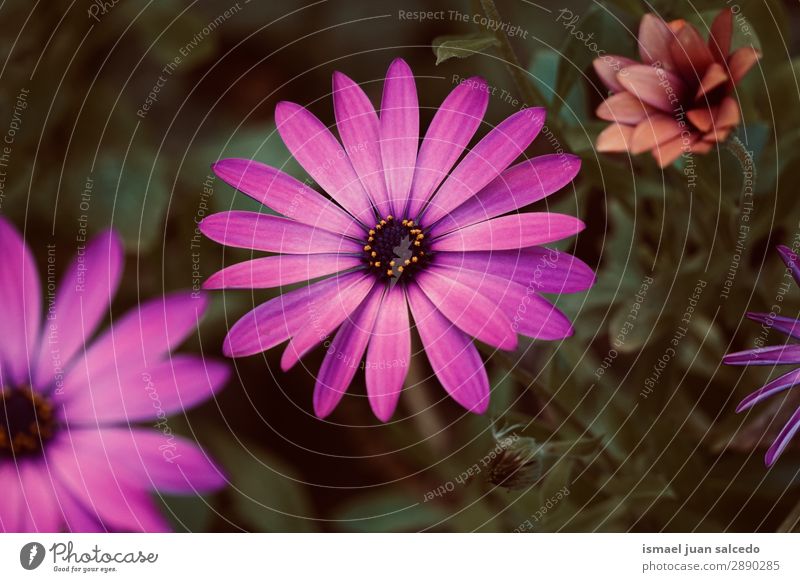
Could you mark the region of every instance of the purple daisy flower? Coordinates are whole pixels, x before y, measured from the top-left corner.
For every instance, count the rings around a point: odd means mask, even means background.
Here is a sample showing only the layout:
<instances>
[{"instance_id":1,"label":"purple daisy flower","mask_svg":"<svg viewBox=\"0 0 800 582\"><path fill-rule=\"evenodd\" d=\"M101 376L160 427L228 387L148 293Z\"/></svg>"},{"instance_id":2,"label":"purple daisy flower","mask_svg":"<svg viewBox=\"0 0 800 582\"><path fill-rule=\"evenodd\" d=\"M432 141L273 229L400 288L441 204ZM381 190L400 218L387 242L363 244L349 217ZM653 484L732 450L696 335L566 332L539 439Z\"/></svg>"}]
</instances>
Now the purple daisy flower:
<instances>
[{"instance_id":1,"label":"purple daisy flower","mask_svg":"<svg viewBox=\"0 0 800 582\"><path fill-rule=\"evenodd\" d=\"M772 380L758 390L744 398L737 408L737 412L745 411L768 398L800 383L800 345L792 344L784 344L747 350L725 355L723 359L724 364L738 366L759 365L763 366L794 365L796 369ZM800 408L798 408L783 428L765 455L766 466L772 466L786 448L790 441L800 428ZM779 331L792 338L800 339L800 320L764 313L747 312L747 317ZM780 244L777 249L796 281L800 286L800 261L797 254L787 247Z\"/></svg>"},{"instance_id":2,"label":"purple daisy flower","mask_svg":"<svg viewBox=\"0 0 800 582\"><path fill-rule=\"evenodd\" d=\"M53 280L56 256L54 247L48 252L47 311L43 319L41 290L34 258L16 229L0 216L0 304L3 313L0 328L0 531L165 531L170 528L151 497L151 491L176 494L210 492L226 483L221 471L195 443L172 434L166 416L203 401L224 385L229 373L227 364L169 352L195 330L207 302L182 292L142 304L114 322L110 328L89 341L106 314L119 283L123 262L122 241L110 230L80 247L58 287ZM140 421L155 423L155 429L128 425Z\"/></svg>"},{"instance_id":3,"label":"purple daisy flower","mask_svg":"<svg viewBox=\"0 0 800 582\"><path fill-rule=\"evenodd\" d=\"M225 159L212 166L219 178L283 216L239 211L222 212L208 217L199 226L205 235L221 244L277 254L230 266L208 278L205 288L268 288L316 280L258 306L233 325L223 345L226 356L239 357L263 352L289 339L280 364L285 371L321 342L328 351L316 379L313 404L319 418L332 413L360 366L364 368L370 405L378 418L386 422L393 414L406 377L411 351L409 308L431 366L442 385L458 403L477 414L487 410L490 382L472 338L499 349L514 350L518 334L539 339L561 339L573 333L570 321L540 294L584 291L594 283L593 270L573 256L538 246L577 234L585 225L574 217L544 212L514 212L559 190L574 178L580 167L579 157L566 154L540 156L511 166L540 132L546 115L541 107L519 111L494 128L470 150L468 145L481 124L490 96L484 80L472 77L456 87L439 107L421 143L415 79L408 65L399 58L390 65L384 84L380 116L360 86L338 71L333 77L333 103L339 139L305 107L285 101L276 105L277 130L292 154L330 199L275 168L245 159Z\"/></svg>"}]
</instances>

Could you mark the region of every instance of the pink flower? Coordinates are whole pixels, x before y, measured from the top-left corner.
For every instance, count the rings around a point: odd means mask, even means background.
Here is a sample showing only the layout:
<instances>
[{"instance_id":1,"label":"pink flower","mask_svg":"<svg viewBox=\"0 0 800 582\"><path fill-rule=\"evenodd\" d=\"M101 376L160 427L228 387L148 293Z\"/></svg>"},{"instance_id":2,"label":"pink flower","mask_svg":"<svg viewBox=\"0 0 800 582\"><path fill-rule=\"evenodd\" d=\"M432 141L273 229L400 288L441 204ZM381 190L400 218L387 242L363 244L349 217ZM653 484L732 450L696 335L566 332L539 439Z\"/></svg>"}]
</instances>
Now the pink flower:
<instances>
[{"instance_id":1,"label":"pink flower","mask_svg":"<svg viewBox=\"0 0 800 582\"><path fill-rule=\"evenodd\" d=\"M596 110L599 118L613 122L597 138L597 150L603 152L629 152L635 155L649 150L662 168L668 166L684 152L705 154L717 143L725 140L740 121L740 107L731 94L735 87L761 56L753 47L743 47L731 52L732 26L732 13L729 7L719 13L712 24L707 43L693 25L677 20L667 23L654 14L646 14L641 21L638 38L641 64L622 56L606 55L595 60L594 67L600 78L612 94Z\"/></svg>"},{"instance_id":2,"label":"pink flower","mask_svg":"<svg viewBox=\"0 0 800 582\"><path fill-rule=\"evenodd\" d=\"M332 413L360 367L364 367L370 406L379 420L388 421L395 409L411 356L411 325L409 308L431 366L442 385L458 403L477 414L487 410L490 383L472 337L497 349L514 350L518 334L541 339L561 339L573 333L569 320L539 293L579 292L593 285L594 275L585 264L570 255L538 246L578 234L585 225L574 217L545 212L514 212L559 190L573 179L580 167L579 157L565 154L541 156L513 165L542 129L545 111L538 108L519 111L494 128L470 150L466 149L481 123L489 98L485 81L474 77L457 86L440 106L420 144L418 103L414 76L405 61L396 59L387 72L379 116L361 88L342 73L333 74L334 110L340 141L308 109L292 103L280 102L275 110L278 131L290 151L331 200L278 170L250 160L227 159L214 164L216 176L284 216L234 211L211 215L200 224L203 234L222 244L278 254L230 266L209 278L205 288L267 288L318 280L269 301L249 312L232 327L223 346L227 356L240 357L262 352L289 340L280 364L285 371L322 342L327 352L316 380L313 403L319 418Z\"/></svg>"},{"instance_id":3,"label":"pink flower","mask_svg":"<svg viewBox=\"0 0 800 582\"><path fill-rule=\"evenodd\" d=\"M57 255L54 247L48 256L47 311L43 319L41 288L33 256L16 230L0 217L0 305L4 314L0 322L0 490L0 531L98 531L111 530L164 531L169 529L151 497L151 491L180 494L208 492L223 486L225 479L217 467L195 443L172 434L166 415L201 403L224 385L229 373L227 365L193 356L169 354L195 329L207 303L182 292L142 304L122 317L91 341L119 285L124 253L119 239L111 230L96 237L77 254L57 288L51 279ZM130 425L139 422L155 423L155 429Z\"/></svg>"}]
</instances>

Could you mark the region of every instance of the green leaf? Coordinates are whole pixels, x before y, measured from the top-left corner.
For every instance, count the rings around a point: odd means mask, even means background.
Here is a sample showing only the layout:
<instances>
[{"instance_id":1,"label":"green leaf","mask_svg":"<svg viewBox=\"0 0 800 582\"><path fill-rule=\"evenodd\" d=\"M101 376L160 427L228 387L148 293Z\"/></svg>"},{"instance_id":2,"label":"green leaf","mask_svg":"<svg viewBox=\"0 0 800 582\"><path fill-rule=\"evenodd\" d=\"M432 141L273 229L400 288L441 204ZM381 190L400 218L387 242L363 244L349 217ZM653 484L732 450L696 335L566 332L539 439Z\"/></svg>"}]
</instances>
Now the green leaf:
<instances>
[{"instance_id":1,"label":"green leaf","mask_svg":"<svg viewBox=\"0 0 800 582\"><path fill-rule=\"evenodd\" d=\"M313 514L302 482L297 479L292 469L260 447L247 442L240 443L223 436L210 441L211 448L216 450L230 476L232 501L232 507L237 519L248 526L254 531L269 532L307 532L316 530L314 521L310 518Z\"/></svg>"},{"instance_id":2,"label":"green leaf","mask_svg":"<svg viewBox=\"0 0 800 582\"><path fill-rule=\"evenodd\" d=\"M419 498L415 498L399 493L380 493L362 497L356 502L345 504L336 514L336 518L339 522L339 528L351 532L415 532L430 527L447 518L447 511L431 502L421 502Z\"/></svg>"},{"instance_id":3,"label":"green leaf","mask_svg":"<svg viewBox=\"0 0 800 582\"><path fill-rule=\"evenodd\" d=\"M136 249L140 252L148 250L164 235L162 221L168 201L168 191L161 163L152 156L152 152L143 147L131 148L126 157L120 157L110 153L102 153L98 158L93 176L91 211L93 219L96 210L106 224L114 219L113 224L124 240L128 249Z\"/></svg>"},{"instance_id":4,"label":"green leaf","mask_svg":"<svg viewBox=\"0 0 800 582\"><path fill-rule=\"evenodd\" d=\"M499 42L493 33L485 32L479 32L461 35L448 35L436 37L433 42L433 50L436 57L436 63L437 65L451 58L465 58L484 51L486 49L495 46L499 46Z\"/></svg>"},{"instance_id":5,"label":"green leaf","mask_svg":"<svg viewBox=\"0 0 800 582\"><path fill-rule=\"evenodd\" d=\"M162 512L172 524L174 531L179 532L185 531L190 532L206 532L210 530L210 525L214 514L212 510L211 497L205 496L164 496L157 499L162 507Z\"/></svg>"}]
</instances>

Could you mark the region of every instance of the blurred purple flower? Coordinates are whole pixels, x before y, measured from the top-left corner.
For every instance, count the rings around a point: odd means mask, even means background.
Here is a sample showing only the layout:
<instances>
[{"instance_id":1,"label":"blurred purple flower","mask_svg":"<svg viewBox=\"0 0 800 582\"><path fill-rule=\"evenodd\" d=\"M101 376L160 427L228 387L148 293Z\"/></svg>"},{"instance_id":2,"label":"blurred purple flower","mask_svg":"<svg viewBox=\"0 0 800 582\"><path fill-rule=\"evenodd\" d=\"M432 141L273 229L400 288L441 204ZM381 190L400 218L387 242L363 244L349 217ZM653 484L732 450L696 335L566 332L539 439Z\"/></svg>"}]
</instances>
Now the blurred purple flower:
<instances>
[{"instance_id":1,"label":"blurred purple flower","mask_svg":"<svg viewBox=\"0 0 800 582\"><path fill-rule=\"evenodd\" d=\"M53 281L55 247L48 254L47 311L42 322L42 290L33 256L16 229L0 217L0 304L3 312L0 327L0 532L104 531L109 530L164 531L169 529L149 492L180 494L210 492L226 483L223 474L197 445L172 433L166 417L205 400L225 384L229 371L227 365L193 356L170 354L195 328L207 302L183 292L145 303L124 315L93 341L89 341L106 314L119 284L123 261L122 243L112 231L101 234L79 250L57 288ZM141 421L155 423L155 430L129 425Z\"/></svg>"},{"instance_id":2,"label":"blurred purple flower","mask_svg":"<svg viewBox=\"0 0 800 582\"><path fill-rule=\"evenodd\" d=\"M541 339L561 339L573 333L569 319L539 294L584 291L595 282L592 269L571 255L537 246L577 234L585 225L574 217L545 212L513 212L558 191L577 175L580 158L566 154L540 156L511 166L540 132L546 115L541 107L518 111L492 130L469 151L467 147L481 123L490 97L484 80L474 77L458 85L438 109L421 143L415 79L407 63L398 58L390 66L384 84L380 116L361 87L342 73L333 73L333 105L340 142L320 120L301 105L281 101L276 108L277 129L290 152L332 200L275 168L245 159L225 159L213 165L217 177L284 216L236 211L208 216L199 227L206 236L224 245L277 253L228 267L209 278L205 288L271 288L321 278L307 286L286 293L255 308L232 327L223 346L226 356L241 357L263 352L289 339L280 364L285 371L323 341L327 352L316 380L313 402L318 417L330 415L360 367L364 367L370 406L379 419L386 422L393 415L411 358L409 307L433 370L448 393L467 410L482 414L488 407L489 381L472 337L498 349L514 350L518 334Z\"/></svg>"},{"instance_id":3,"label":"blurred purple flower","mask_svg":"<svg viewBox=\"0 0 800 582\"><path fill-rule=\"evenodd\" d=\"M741 366L756 365L789 365L800 366L800 346L795 344L774 345L725 355L723 360L724 364ZM800 383L800 367L774 379L745 398L737 407L737 413L747 410L768 398ZM785 425L765 455L766 466L771 466L784 451L800 427L800 408L798 408ZM747 317L796 339L800 339L800 320L778 316L773 314L748 312ZM781 245L777 249L796 281L800 285L800 262L797 255L788 247Z\"/></svg>"}]
</instances>

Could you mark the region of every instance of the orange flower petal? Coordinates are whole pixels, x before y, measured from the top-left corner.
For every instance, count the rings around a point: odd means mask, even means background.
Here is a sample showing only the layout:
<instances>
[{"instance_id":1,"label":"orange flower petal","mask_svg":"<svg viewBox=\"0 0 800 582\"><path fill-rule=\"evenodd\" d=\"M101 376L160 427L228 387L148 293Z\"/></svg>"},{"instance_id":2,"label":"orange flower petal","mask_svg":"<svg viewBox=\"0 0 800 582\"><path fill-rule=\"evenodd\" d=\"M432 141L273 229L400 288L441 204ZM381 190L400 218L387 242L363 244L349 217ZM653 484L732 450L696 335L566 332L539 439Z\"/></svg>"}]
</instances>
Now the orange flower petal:
<instances>
[{"instance_id":1,"label":"orange flower petal","mask_svg":"<svg viewBox=\"0 0 800 582\"><path fill-rule=\"evenodd\" d=\"M723 65L713 61L707 69L695 96L696 101L700 99L712 90L718 87L730 79L729 78L723 66Z\"/></svg>"},{"instance_id":2,"label":"orange flower petal","mask_svg":"<svg viewBox=\"0 0 800 582\"><path fill-rule=\"evenodd\" d=\"M676 160L685 151L691 151L692 147L699 137L693 134L685 141L681 136L665 143L659 145L652 149L651 153L661 168L664 168Z\"/></svg>"},{"instance_id":3,"label":"orange flower petal","mask_svg":"<svg viewBox=\"0 0 800 582\"><path fill-rule=\"evenodd\" d=\"M703 132L709 131L714 126L714 119L709 107L699 107L699 108L688 111L687 116L690 122L699 130Z\"/></svg>"},{"instance_id":4,"label":"orange flower petal","mask_svg":"<svg viewBox=\"0 0 800 582\"><path fill-rule=\"evenodd\" d=\"M713 144L719 142L725 141L731 132L732 128L718 128L713 128L707 133L702 137L703 141Z\"/></svg>"},{"instance_id":5,"label":"orange flower petal","mask_svg":"<svg viewBox=\"0 0 800 582\"><path fill-rule=\"evenodd\" d=\"M730 8L725 8L716 16L711 26L711 30L708 42L708 46L717 63L724 64L730 51L732 32L732 12Z\"/></svg>"},{"instance_id":6,"label":"orange flower petal","mask_svg":"<svg viewBox=\"0 0 800 582\"><path fill-rule=\"evenodd\" d=\"M752 47L742 47L731 54L727 62L733 84L737 84L746 74L759 59L761 55L759 51Z\"/></svg>"},{"instance_id":7,"label":"orange flower petal","mask_svg":"<svg viewBox=\"0 0 800 582\"><path fill-rule=\"evenodd\" d=\"M617 79L626 90L642 101L665 112L672 113L678 103L682 101L687 88L682 80L676 75L667 70L646 65L633 65L624 69L618 74Z\"/></svg>"},{"instance_id":8,"label":"orange flower petal","mask_svg":"<svg viewBox=\"0 0 800 582\"><path fill-rule=\"evenodd\" d=\"M621 152L628 151L631 136L633 132L633 127L619 124L612 124L603 130L598 136L596 143L597 152Z\"/></svg>"},{"instance_id":9,"label":"orange flower petal","mask_svg":"<svg viewBox=\"0 0 800 582\"><path fill-rule=\"evenodd\" d=\"M613 95L600 104L596 111L597 116L602 119L619 123L630 124L636 124L649 115L656 112L657 110L643 103L628 92L622 92Z\"/></svg>"},{"instance_id":10,"label":"orange flower petal","mask_svg":"<svg viewBox=\"0 0 800 582\"><path fill-rule=\"evenodd\" d=\"M717 113L715 117L715 124L717 128L722 129L732 127L738 125L740 121L740 110L737 101L732 97L728 96L721 102Z\"/></svg>"},{"instance_id":11,"label":"orange flower petal","mask_svg":"<svg viewBox=\"0 0 800 582\"><path fill-rule=\"evenodd\" d=\"M670 47L671 55L677 71L686 79L702 79L706 71L713 61L713 57L702 37L694 26L688 25L680 29Z\"/></svg>"},{"instance_id":12,"label":"orange flower petal","mask_svg":"<svg viewBox=\"0 0 800 582\"><path fill-rule=\"evenodd\" d=\"M686 24L686 19L676 19L671 21L667 24L670 30L674 33L679 32Z\"/></svg>"},{"instance_id":13,"label":"orange flower petal","mask_svg":"<svg viewBox=\"0 0 800 582\"><path fill-rule=\"evenodd\" d=\"M649 150L658 145L670 141L680 134L682 129L679 123L673 118L660 114L656 114L645 119L637 125L632 135L630 142L630 151L634 154L638 154Z\"/></svg>"},{"instance_id":14,"label":"orange flower petal","mask_svg":"<svg viewBox=\"0 0 800 582\"><path fill-rule=\"evenodd\" d=\"M639 50L641 58L646 64L650 64L660 62L663 67L668 68L672 68L672 58L670 53L669 46L674 37L674 34L663 20L654 14L646 14L642 19L639 27L638 40Z\"/></svg>"},{"instance_id":15,"label":"orange flower petal","mask_svg":"<svg viewBox=\"0 0 800 582\"><path fill-rule=\"evenodd\" d=\"M703 154L707 154L713 148L713 144L700 140L695 142L695 143L691 145L690 149L692 153Z\"/></svg>"},{"instance_id":16,"label":"orange flower petal","mask_svg":"<svg viewBox=\"0 0 800 582\"><path fill-rule=\"evenodd\" d=\"M606 55L593 61L593 66L598 76L608 89L614 92L624 91L622 86L617 80L617 75L623 68L637 63L631 59L616 55Z\"/></svg>"}]
</instances>

